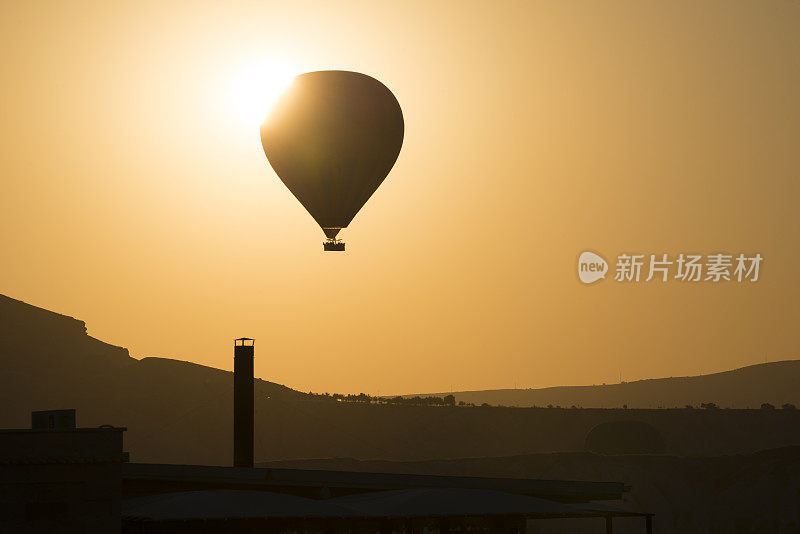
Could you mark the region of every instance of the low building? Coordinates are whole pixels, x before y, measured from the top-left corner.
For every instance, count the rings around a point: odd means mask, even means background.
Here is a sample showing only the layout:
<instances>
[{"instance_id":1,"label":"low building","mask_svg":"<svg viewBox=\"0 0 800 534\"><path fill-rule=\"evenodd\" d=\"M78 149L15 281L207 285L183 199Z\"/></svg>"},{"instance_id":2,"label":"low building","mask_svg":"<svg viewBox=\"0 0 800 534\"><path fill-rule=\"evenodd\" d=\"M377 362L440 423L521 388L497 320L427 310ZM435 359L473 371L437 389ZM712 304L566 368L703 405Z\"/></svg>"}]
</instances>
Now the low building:
<instances>
[{"instance_id":1,"label":"low building","mask_svg":"<svg viewBox=\"0 0 800 534\"><path fill-rule=\"evenodd\" d=\"M100 428L76 428L74 410L58 410L47 412L33 412L32 417L33 424L31 429L0 430L0 532L53 533L119 533L121 528L120 506L122 481L122 464L128 457L123 451L122 435L126 428L105 426Z\"/></svg>"}]
</instances>

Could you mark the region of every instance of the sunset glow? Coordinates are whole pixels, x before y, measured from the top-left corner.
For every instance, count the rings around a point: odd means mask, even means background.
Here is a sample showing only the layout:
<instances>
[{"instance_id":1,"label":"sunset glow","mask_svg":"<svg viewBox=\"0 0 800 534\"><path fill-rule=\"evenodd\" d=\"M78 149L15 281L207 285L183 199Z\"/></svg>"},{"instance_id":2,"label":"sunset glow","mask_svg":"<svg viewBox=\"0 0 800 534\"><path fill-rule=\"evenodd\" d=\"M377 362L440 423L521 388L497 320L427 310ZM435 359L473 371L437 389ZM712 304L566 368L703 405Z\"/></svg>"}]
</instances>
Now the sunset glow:
<instances>
[{"instance_id":1,"label":"sunset glow","mask_svg":"<svg viewBox=\"0 0 800 534\"><path fill-rule=\"evenodd\" d=\"M300 73L285 61L277 60L258 61L242 69L234 81L231 98L235 112L239 119L249 126L257 127L264 121L277 98L287 89L296 75Z\"/></svg>"},{"instance_id":2,"label":"sunset glow","mask_svg":"<svg viewBox=\"0 0 800 534\"><path fill-rule=\"evenodd\" d=\"M0 23L4 60L0 217L3 257L1 294L82 319L93 337L127 348L134 357L164 356L229 370L231 339L244 335L269 342L255 362L256 376L305 391L396 393L609 383L643 378L698 375L797 355L800 245L796 241L800 130L799 3L656 2L588 3L433 3L331 2L87 3L3 2ZM263 150L259 128L271 105L296 75L323 70L358 71L385 83L402 107L406 136L392 171L341 236L351 247L341 256L324 253L320 227L276 174ZM676 278L680 254L763 256L759 281L691 282ZM672 260L666 283L643 264L640 281L616 281L618 256L624 254ZM603 279L584 285L576 272L578 256L590 250L608 263Z\"/></svg>"}]
</instances>

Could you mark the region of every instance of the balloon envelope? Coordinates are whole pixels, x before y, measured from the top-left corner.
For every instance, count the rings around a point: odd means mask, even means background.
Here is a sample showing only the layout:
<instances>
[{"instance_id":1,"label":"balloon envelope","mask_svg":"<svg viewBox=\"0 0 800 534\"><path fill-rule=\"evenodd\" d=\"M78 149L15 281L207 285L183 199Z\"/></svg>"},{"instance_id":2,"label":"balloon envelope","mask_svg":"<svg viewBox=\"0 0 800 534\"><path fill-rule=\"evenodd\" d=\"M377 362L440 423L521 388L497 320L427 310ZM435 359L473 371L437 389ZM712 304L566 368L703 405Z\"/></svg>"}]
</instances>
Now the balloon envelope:
<instances>
[{"instance_id":1,"label":"balloon envelope","mask_svg":"<svg viewBox=\"0 0 800 534\"><path fill-rule=\"evenodd\" d=\"M299 75L276 103L270 115L261 126L261 139L265 155L278 176L322 228L329 240L335 238L341 228L346 227L386 177L398 157L403 142L404 124L401 108L391 91L379 81L367 75L346 71L319 71Z\"/></svg>"}]
</instances>

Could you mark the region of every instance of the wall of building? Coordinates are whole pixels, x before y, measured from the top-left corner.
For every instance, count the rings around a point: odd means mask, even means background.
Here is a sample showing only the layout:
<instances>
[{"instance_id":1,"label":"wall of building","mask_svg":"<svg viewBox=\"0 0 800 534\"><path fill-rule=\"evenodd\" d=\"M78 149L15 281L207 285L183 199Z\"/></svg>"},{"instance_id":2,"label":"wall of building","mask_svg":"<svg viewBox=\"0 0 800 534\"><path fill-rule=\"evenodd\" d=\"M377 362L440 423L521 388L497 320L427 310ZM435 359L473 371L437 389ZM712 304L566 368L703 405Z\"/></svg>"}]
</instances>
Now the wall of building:
<instances>
[{"instance_id":1,"label":"wall of building","mask_svg":"<svg viewBox=\"0 0 800 534\"><path fill-rule=\"evenodd\" d=\"M121 528L120 508L123 453L122 448L122 428L108 429L77 429L58 431L0 430L0 532L65 533L119 533Z\"/></svg>"}]
</instances>

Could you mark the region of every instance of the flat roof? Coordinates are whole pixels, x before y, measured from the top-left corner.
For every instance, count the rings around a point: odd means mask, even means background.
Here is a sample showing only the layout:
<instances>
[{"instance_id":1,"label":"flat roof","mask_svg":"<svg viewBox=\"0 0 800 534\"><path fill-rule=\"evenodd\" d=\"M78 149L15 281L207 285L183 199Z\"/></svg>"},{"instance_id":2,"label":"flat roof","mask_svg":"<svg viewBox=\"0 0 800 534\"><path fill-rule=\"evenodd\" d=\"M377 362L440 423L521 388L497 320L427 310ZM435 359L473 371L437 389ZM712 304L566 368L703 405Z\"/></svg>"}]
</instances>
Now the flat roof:
<instances>
[{"instance_id":1,"label":"flat roof","mask_svg":"<svg viewBox=\"0 0 800 534\"><path fill-rule=\"evenodd\" d=\"M108 425L110 426L94 427L62 428L46 429L0 429L0 434L21 434L40 433L49 434L80 433L103 432L122 432L127 431L127 427L118 427Z\"/></svg>"},{"instance_id":2,"label":"flat roof","mask_svg":"<svg viewBox=\"0 0 800 534\"><path fill-rule=\"evenodd\" d=\"M352 513L347 509L323 502L291 495L260 491L224 490L206 490L169 493L124 500L122 504L122 516L127 519L150 521L177 521L199 519L292 518L333 517L342 517Z\"/></svg>"},{"instance_id":3,"label":"flat roof","mask_svg":"<svg viewBox=\"0 0 800 534\"><path fill-rule=\"evenodd\" d=\"M537 497L554 501L575 503L599 500L619 500L629 488L620 482L605 482L448 476L295 469L258 468L160 464L127 463L123 465L123 480L126 485L139 485L139 493L164 493L163 488L180 489L240 489L282 492L290 492L294 489L339 490L339 494L426 488L452 488L501 491L507 493Z\"/></svg>"},{"instance_id":4,"label":"flat roof","mask_svg":"<svg viewBox=\"0 0 800 534\"><path fill-rule=\"evenodd\" d=\"M125 500L122 504L122 517L129 521L173 522L246 519L250 520L293 519L378 519L510 516L524 518L566 518L622 516L646 516L651 514L633 512L604 505L583 504L567 504L526 496L490 490L477 490L453 488L413 489L374 492L329 499L312 499L265 491L227 490L186 491L153 495Z\"/></svg>"}]
</instances>

